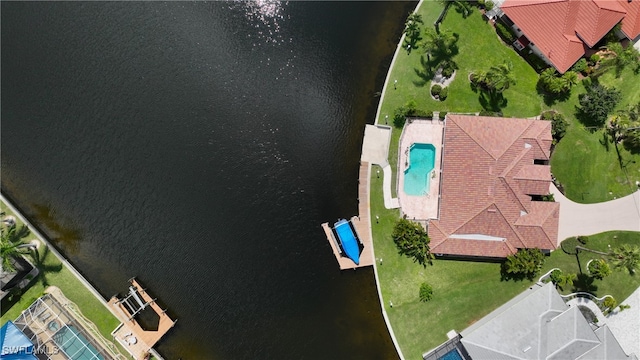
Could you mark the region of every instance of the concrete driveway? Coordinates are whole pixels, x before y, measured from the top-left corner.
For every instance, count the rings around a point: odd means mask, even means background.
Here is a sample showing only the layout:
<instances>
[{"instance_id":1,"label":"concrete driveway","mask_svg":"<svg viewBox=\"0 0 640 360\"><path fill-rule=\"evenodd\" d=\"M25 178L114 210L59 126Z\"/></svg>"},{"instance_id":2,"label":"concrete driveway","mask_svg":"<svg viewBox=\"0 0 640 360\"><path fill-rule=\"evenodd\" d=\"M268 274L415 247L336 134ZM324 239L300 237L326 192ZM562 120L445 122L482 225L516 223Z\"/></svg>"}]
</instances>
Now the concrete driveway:
<instances>
[{"instance_id":1,"label":"concrete driveway","mask_svg":"<svg viewBox=\"0 0 640 360\"><path fill-rule=\"evenodd\" d=\"M567 199L552 182L550 187L550 191L554 196L555 201L560 203L560 211L558 241L561 241L571 236L586 235L590 235L607 231L617 230L640 231L640 190L632 194L622 198L605 202L592 204L580 204Z\"/></svg>"}]
</instances>

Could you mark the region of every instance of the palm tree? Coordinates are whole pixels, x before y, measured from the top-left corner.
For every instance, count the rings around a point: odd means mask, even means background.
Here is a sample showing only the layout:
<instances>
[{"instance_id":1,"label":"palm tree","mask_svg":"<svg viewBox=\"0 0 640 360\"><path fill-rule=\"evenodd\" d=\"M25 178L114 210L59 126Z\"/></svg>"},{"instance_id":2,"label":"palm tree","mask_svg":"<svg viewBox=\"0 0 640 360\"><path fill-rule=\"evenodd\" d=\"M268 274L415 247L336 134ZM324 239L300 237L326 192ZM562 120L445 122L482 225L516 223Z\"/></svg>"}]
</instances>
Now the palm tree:
<instances>
[{"instance_id":1,"label":"palm tree","mask_svg":"<svg viewBox=\"0 0 640 360\"><path fill-rule=\"evenodd\" d=\"M619 247L614 249L611 253L612 261L611 261L615 269L620 270L626 268L631 274L635 273L636 269L640 268L640 247L636 246L632 246L628 244L624 244Z\"/></svg>"},{"instance_id":2,"label":"palm tree","mask_svg":"<svg viewBox=\"0 0 640 360\"><path fill-rule=\"evenodd\" d=\"M567 91L569 90L578 83L578 75L576 72L572 71L567 71L561 78L563 85L564 90Z\"/></svg>"},{"instance_id":3,"label":"palm tree","mask_svg":"<svg viewBox=\"0 0 640 360\"><path fill-rule=\"evenodd\" d=\"M449 59L457 53L457 43L459 36L456 34L446 30L438 33L434 28L427 28L425 31L425 37L423 40L422 45L428 57L429 62L431 61L430 56L433 55L440 60Z\"/></svg>"},{"instance_id":4,"label":"palm tree","mask_svg":"<svg viewBox=\"0 0 640 360\"><path fill-rule=\"evenodd\" d=\"M487 73L487 84L490 92L501 93L512 85L514 85L516 81L515 77L512 73L513 66L511 62L505 62L504 63L497 65L492 66Z\"/></svg>"},{"instance_id":5,"label":"palm tree","mask_svg":"<svg viewBox=\"0 0 640 360\"><path fill-rule=\"evenodd\" d=\"M560 288L564 290L564 287L568 285L573 285L574 282L577 278L577 274L573 273L567 273L561 275L557 284Z\"/></svg>"},{"instance_id":6,"label":"palm tree","mask_svg":"<svg viewBox=\"0 0 640 360\"><path fill-rule=\"evenodd\" d=\"M4 274L6 272L16 271L12 261L14 257L25 255L29 255L31 250L35 246L32 244L24 243L22 239L29 234L29 230L23 225L17 232L15 226L7 228L0 228L0 274Z\"/></svg>"},{"instance_id":7,"label":"palm tree","mask_svg":"<svg viewBox=\"0 0 640 360\"><path fill-rule=\"evenodd\" d=\"M419 40L421 40L420 35L420 24L423 24L422 15L415 13L411 13L407 18L405 25L404 31L405 37L405 45L407 48L408 53L413 49L417 48Z\"/></svg>"}]
</instances>

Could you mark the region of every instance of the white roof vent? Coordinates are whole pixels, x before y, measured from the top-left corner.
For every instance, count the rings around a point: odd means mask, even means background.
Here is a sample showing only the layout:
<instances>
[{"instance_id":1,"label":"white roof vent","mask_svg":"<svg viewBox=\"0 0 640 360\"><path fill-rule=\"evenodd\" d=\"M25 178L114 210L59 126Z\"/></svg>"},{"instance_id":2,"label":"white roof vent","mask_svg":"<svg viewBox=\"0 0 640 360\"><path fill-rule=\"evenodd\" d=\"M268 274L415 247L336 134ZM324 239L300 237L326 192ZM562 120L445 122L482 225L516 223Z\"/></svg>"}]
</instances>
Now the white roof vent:
<instances>
[{"instance_id":1,"label":"white roof vent","mask_svg":"<svg viewBox=\"0 0 640 360\"><path fill-rule=\"evenodd\" d=\"M525 149L528 149L532 147L532 145L528 143L525 143L524 145Z\"/></svg>"}]
</instances>

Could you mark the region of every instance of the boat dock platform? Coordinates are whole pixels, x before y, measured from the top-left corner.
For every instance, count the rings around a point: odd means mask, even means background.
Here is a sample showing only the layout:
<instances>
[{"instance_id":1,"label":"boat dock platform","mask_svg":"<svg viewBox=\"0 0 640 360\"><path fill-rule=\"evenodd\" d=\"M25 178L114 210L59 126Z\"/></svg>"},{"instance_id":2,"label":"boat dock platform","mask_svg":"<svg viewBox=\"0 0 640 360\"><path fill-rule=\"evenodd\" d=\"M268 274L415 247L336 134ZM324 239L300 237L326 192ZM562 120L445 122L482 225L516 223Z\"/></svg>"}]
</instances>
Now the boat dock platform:
<instances>
[{"instance_id":1,"label":"boat dock platform","mask_svg":"<svg viewBox=\"0 0 640 360\"><path fill-rule=\"evenodd\" d=\"M361 268L367 266L372 266L375 260L373 253L372 242L370 228L370 220L369 201L368 186L370 170L370 164L367 162L361 162L359 172L358 198L359 202L358 208L359 212L359 216L353 216L350 220L357 233L357 237L364 246L360 258L359 265L356 265L352 260L341 254L338 243L329 224L325 222L321 225L323 229L341 270Z\"/></svg>"},{"instance_id":2,"label":"boat dock platform","mask_svg":"<svg viewBox=\"0 0 640 360\"><path fill-rule=\"evenodd\" d=\"M110 299L108 303L114 313L122 323L112 333L113 338L117 340L135 359L147 359L150 353L154 352L153 347L175 324L176 321L171 319L166 313L146 291L136 279L133 278L129 280L131 284L129 291L125 297L119 298L115 296ZM137 322L135 318L138 313L149 307L152 309L159 318L157 329L145 329Z\"/></svg>"}]
</instances>

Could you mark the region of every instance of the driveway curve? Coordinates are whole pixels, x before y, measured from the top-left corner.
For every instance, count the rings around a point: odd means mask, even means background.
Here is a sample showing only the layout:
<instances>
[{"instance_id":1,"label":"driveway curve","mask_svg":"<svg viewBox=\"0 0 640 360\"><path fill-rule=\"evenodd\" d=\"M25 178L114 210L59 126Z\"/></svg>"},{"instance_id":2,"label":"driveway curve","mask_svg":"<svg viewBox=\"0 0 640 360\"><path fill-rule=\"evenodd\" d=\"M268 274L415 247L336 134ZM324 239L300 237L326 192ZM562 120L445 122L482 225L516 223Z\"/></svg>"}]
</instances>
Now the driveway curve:
<instances>
[{"instance_id":1,"label":"driveway curve","mask_svg":"<svg viewBox=\"0 0 640 360\"><path fill-rule=\"evenodd\" d=\"M580 204L572 201L567 198L558 190L556 186L552 183L550 187L550 191L554 196L555 201L560 203L560 212L558 236L558 240L561 241L571 236L590 235L613 230L640 231L640 190L622 198L600 203L590 204Z\"/></svg>"}]
</instances>

